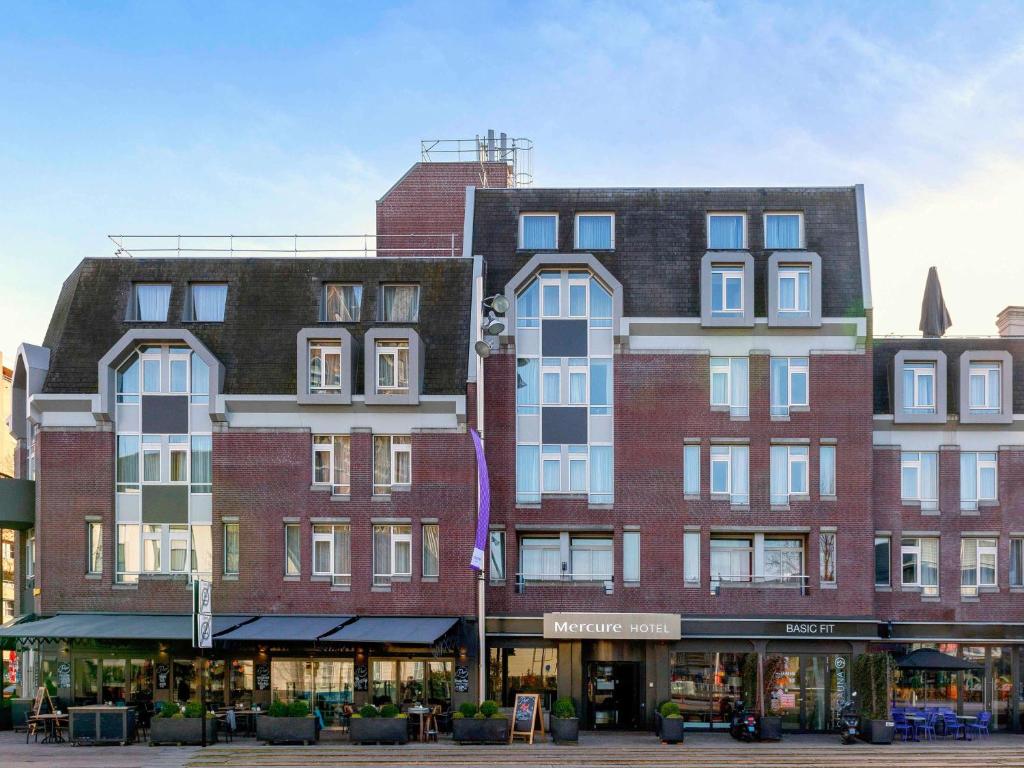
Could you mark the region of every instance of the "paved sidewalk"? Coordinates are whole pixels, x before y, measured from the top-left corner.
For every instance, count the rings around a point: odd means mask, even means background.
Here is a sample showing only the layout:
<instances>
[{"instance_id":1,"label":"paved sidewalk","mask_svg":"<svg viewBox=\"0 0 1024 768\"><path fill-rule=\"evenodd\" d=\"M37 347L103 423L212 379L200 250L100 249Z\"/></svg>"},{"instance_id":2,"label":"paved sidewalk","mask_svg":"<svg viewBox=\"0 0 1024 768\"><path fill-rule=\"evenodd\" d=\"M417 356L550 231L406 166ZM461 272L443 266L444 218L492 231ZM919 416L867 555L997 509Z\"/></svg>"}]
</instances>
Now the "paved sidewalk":
<instances>
[{"instance_id":1,"label":"paved sidewalk","mask_svg":"<svg viewBox=\"0 0 1024 768\"><path fill-rule=\"evenodd\" d=\"M25 743L23 734L0 733L0 767L9 768L52 766L59 768L412 768L631 768L638 766L661 768L688 766L704 768L788 768L793 765L814 768L917 768L977 766L983 768L1024 767L1024 735L995 735L980 742L899 743L889 746L841 745L834 735L787 735L782 742L771 744L741 744L722 734L691 734L682 745L662 745L651 733L582 734L579 745L555 745L545 741L530 745L461 746L445 740L437 744L411 744L403 746L356 746L343 742L323 743L313 746L265 746L247 738L208 747L150 747L144 744L121 747L81 747Z\"/></svg>"}]
</instances>

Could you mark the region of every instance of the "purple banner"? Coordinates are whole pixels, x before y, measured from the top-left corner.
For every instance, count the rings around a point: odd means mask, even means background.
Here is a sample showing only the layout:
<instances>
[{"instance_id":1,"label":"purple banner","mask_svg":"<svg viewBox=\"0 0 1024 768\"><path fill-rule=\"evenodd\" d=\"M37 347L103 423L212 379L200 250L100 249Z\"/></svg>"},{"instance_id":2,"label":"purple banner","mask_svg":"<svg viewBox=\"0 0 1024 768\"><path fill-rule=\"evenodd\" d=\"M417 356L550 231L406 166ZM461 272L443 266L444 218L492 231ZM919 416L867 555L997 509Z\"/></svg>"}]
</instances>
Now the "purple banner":
<instances>
[{"instance_id":1,"label":"purple banner","mask_svg":"<svg viewBox=\"0 0 1024 768\"><path fill-rule=\"evenodd\" d=\"M486 462L482 440L475 429L470 430L474 443L477 457L479 492L479 504L476 539L470 566L473 570L482 571L484 566L484 555L487 545L489 528L490 498L489 481Z\"/></svg>"}]
</instances>

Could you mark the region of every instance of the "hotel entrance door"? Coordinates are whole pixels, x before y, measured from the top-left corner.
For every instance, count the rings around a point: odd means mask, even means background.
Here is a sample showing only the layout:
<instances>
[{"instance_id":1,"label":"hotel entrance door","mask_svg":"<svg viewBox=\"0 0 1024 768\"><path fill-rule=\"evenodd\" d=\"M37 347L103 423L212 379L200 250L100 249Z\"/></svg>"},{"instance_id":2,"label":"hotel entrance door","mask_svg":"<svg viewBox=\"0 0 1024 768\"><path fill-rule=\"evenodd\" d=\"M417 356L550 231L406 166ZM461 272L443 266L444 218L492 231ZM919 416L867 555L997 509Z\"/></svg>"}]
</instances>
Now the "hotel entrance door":
<instances>
[{"instance_id":1,"label":"hotel entrance door","mask_svg":"<svg viewBox=\"0 0 1024 768\"><path fill-rule=\"evenodd\" d=\"M642 721L641 705L642 695L642 684L640 664L635 662L601 662L597 661L588 663L586 689L589 727L593 729L637 729Z\"/></svg>"}]
</instances>

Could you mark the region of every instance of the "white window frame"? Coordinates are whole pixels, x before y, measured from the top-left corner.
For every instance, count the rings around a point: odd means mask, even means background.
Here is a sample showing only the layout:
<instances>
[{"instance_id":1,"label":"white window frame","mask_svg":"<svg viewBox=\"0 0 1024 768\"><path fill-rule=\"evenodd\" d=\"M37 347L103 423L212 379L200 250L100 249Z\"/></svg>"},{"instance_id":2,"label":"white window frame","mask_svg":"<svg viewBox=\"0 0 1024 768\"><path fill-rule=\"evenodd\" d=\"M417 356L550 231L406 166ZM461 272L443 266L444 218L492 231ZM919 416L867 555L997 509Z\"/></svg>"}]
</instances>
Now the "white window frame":
<instances>
[{"instance_id":1,"label":"white window frame","mask_svg":"<svg viewBox=\"0 0 1024 768\"><path fill-rule=\"evenodd\" d=\"M568 574L568 564L563 556L561 536L540 536L524 535L519 540L519 581L558 581ZM543 552L553 552L558 555L559 569L556 573L526 573L524 569L524 555L527 550ZM541 563L548 558L541 557Z\"/></svg>"},{"instance_id":2,"label":"white window frame","mask_svg":"<svg viewBox=\"0 0 1024 768\"><path fill-rule=\"evenodd\" d=\"M683 540L683 579L685 584L689 586L696 586L700 584L701 578L701 535L699 531L684 531Z\"/></svg>"},{"instance_id":3,"label":"white window frame","mask_svg":"<svg viewBox=\"0 0 1024 768\"><path fill-rule=\"evenodd\" d=\"M908 413L933 414L937 411L938 394L937 389L938 383L937 364L933 361L914 361L908 360L903 364L901 378L899 386L904 387L906 372L912 372L913 389L912 393L903 392L903 410ZM928 404L918 402L919 384L919 378L932 378L932 402Z\"/></svg>"},{"instance_id":4,"label":"white window frame","mask_svg":"<svg viewBox=\"0 0 1024 768\"><path fill-rule=\"evenodd\" d=\"M351 439L349 434L314 434L312 438L311 465L312 485L320 487L329 487L334 495L346 495L350 493L351 483ZM349 467L349 483L335 484L337 470L336 441L340 439L348 443L350 456ZM327 483L317 479L316 472L316 453L322 453L327 455L326 465L329 476Z\"/></svg>"},{"instance_id":5,"label":"white window frame","mask_svg":"<svg viewBox=\"0 0 1024 768\"><path fill-rule=\"evenodd\" d=\"M34 535L26 537L25 552L25 571L26 579L33 579L35 574L36 550L36 539Z\"/></svg>"},{"instance_id":6,"label":"white window frame","mask_svg":"<svg viewBox=\"0 0 1024 768\"><path fill-rule=\"evenodd\" d=\"M284 523L284 576L297 577L301 575L301 561L302 557L301 536L301 525L296 522ZM298 545L298 561L295 565L294 571L289 560L289 539L294 534L295 541Z\"/></svg>"},{"instance_id":7,"label":"white window frame","mask_svg":"<svg viewBox=\"0 0 1024 768\"><path fill-rule=\"evenodd\" d=\"M748 583L753 581L755 574L755 550L756 548L754 534L738 533L726 535L714 536L709 540L709 574L713 583L730 582ZM715 569L715 552L722 554L728 553L731 567L736 556L747 557L747 573L737 573L730 568L730 572L723 577L721 572ZM722 545L716 546L715 541L724 542L730 542L729 546ZM747 542L745 546L738 542Z\"/></svg>"},{"instance_id":8,"label":"white window frame","mask_svg":"<svg viewBox=\"0 0 1024 768\"><path fill-rule=\"evenodd\" d=\"M791 410L795 408L809 408L809 393L810 389L809 368L809 357L796 357L781 356L770 358L769 367L770 389L770 411L773 416L788 416ZM786 378L787 384L786 403L776 402L775 379L772 369L776 362L784 361L786 368ZM805 378L804 391L805 397L803 402L795 402L793 395L794 389L793 382L800 374Z\"/></svg>"},{"instance_id":9,"label":"white window frame","mask_svg":"<svg viewBox=\"0 0 1024 768\"><path fill-rule=\"evenodd\" d=\"M623 532L622 537L623 555L622 559L623 565L623 584L639 584L641 579L642 565L642 555L640 531L636 530L628 530ZM635 561L636 567L635 573L627 572L627 564L631 559ZM630 550L634 550L635 556L631 555L627 558L627 554Z\"/></svg>"},{"instance_id":10,"label":"white window frame","mask_svg":"<svg viewBox=\"0 0 1024 768\"><path fill-rule=\"evenodd\" d=\"M744 445L712 445L709 453L711 473L710 477L711 491L712 496L729 496L730 503L734 505L744 505L749 503L749 447ZM747 493L741 494L736 491L732 472L733 454L738 450L746 450L748 469L747 473L748 481ZM714 486L714 463L723 461L723 452L724 452L727 474L727 491L716 490Z\"/></svg>"},{"instance_id":11,"label":"white window frame","mask_svg":"<svg viewBox=\"0 0 1024 768\"><path fill-rule=\"evenodd\" d=\"M191 559L192 547L191 526L188 524L175 524L166 526L167 538L167 570L171 573L189 573L191 570ZM185 559L185 565L184 569L177 570L172 567L173 560L172 556L175 550L181 548L173 546L176 544L184 541Z\"/></svg>"},{"instance_id":12,"label":"white window frame","mask_svg":"<svg viewBox=\"0 0 1024 768\"><path fill-rule=\"evenodd\" d=\"M710 357L709 366L710 370L709 395L710 403L713 408L729 408L731 418L743 418L749 416L749 358L736 356L724 357ZM735 370L734 362L741 360L746 363L746 372L747 380L744 387L747 396L746 403L732 403L733 389L733 375L739 375ZM725 375L725 382L726 400L722 402L715 402L715 393L714 380L716 375Z\"/></svg>"},{"instance_id":13,"label":"white window frame","mask_svg":"<svg viewBox=\"0 0 1024 768\"><path fill-rule=\"evenodd\" d=\"M706 229L707 237L706 242L708 250L715 250L738 251L747 249L748 237L748 224L746 212L737 212L720 211L706 213ZM742 234L741 243L738 248L716 248L711 243L711 220L718 217L734 218L739 216L742 220Z\"/></svg>"},{"instance_id":14,"label":"white window frame","mask_svg":"<svg viewBox=\"0 0 1024 768\"><path fill-rule=\"evenodd\" d=\"M374 584L378 586L386 586L395 578L406 579L411 578L413 555L411 533L411 524L407 523L399 524L374 524L372 533L373 537L372 548L374 556L373 571ZM389 569L385 573L376 561L376 537L378 528L387 528L389 539ZM408 559L409 571L395 571L397 549L399 544L407 544L409 555Z\"/></svg>"},{"instance_id":15,"label":"white window frame","mask_svg":"<svg viewBox=\"0 0 1024 768\"><path fill-rule=\"evenodd\" d=\"M697 444L684 445L683 454L683 488L684 496L698 498L701 494L701 467L700 460L701 446Z\"/></svg>"},{"instance_id":16,"label":"white window frame","mask_svg":"<svg viewBox=\"0 0 1024 768\"><path fill-rule=\"evenodd\" d=\"M606 248L588 248L588 250L593 250L602 251L615 249L615 213L611 212L582 212L576 214L574 218L574 248L579 250L584 247L580 245L579 230L579 223L581 218L591 217L596 218L606 218L610 219L610 245ZM556 225L556 244L557 242L557 223Z\"/></svg>"},{"instance_id":17,"label":"white window frame","mask_svg":"<svg viewBox=\"0 0 1024 768\"><path fill-rule=\"evenodd\" d=\"M310 394L339 392L342 388L341 378L346 375L344 364L342 344L339 339L315 339L309 341L307 352L308 376L307 387ZM328 356L338 357L339 380L337 384L325 384L326 364ZM321 369L319 373L320 379L320 386L314 386L313 375L314 350L320 352Z\"/></svg>"},{"instance_id":18,"label":"white window frame","mask_svg":"<svg viewBox=\"0 0 1024 768\"><path fill-rule=\"evenodd\" d=\"M408 340L379 339L375 343L375 366L376 370L375 383L377 394L407 394L409 390L409 380L412 374L409 369L410 351ZM386 386L381 383L381 358L391 358L395 379L395 385ZM404 350L406 379L403 387L399 374L400 368L399 363Z\"/></svg>"},{"instance_id":19,"label":"white window frame","mask_svg":"<svg viewBox=\"0 0 1024 768\"><path fill-rule=\"evenodd\" d=\"M968 407L972 412L981 413L999 413L1002 408L1002 364L998 362L979 362L970 362L968 377ZM983 390L985 394L985 401L983 405L976 405L970 400L973 389L971 383L975 377L983 377L985 384ZM995 403L989 402L989 379L991 375L995 377L998 387Z\"/></svg>"},{"instance_id":20,"label":"white window frame","mask_svg":"<svg viewBox=\"0 0 1024 768\"><path fill-rule=\"evenodd\" d=\"M96 521L88 521L86 525L87 557L87 566L86 573L90 575L97 575L103 573L103 526L102 522Z\"/></svg>"},{"instance_id":21,"label":"white window frame","mask_svg":"<svg viewBox=\"0 0 1024 768\"><path fill-rule=\"evenodd\" d=\"M191 472L191 434L185 434L181 435L167 435L167 461L166 484L173 485L189 485ZM184 464L185 470L184 479L180 479L176 480L172 479L172 473L175 454L184 454ZM185 439L179 442L170 442L173 437L184 437Z\"/></svg>"},{"instance_id":22,"label":"white window frame","mask_svg":"<svg viewBox=\"0 0 1024 768\"><path fill-rule=\"evenodd\" d=\"M222 544L223 554L223 571L224 575L233 576L237 576L240 571L241 550L240 533L240 522L236 521L223 522L223 540ZM237 541L239 558L239 562L234 570L229 570L228 565L228 549L229 529L234 527L234 534Z\"/></svg>"},{"instance_id":23,"label":"white window frame","mask_svg":"<svg viewBox=\"0 0 1024 768\"><path fill-rule=\"evenodd\" d=\"M439 578L441 557L440 552L440 534L439 523L423 523L421 526L421 576L425 578ZM436 570L432 573L427 573L427 529L436 529L437 532L438 550L436 561Z\"/></svg>"},{"instance_id":24,"label":"white window frame","mask_svg":"<svg viewBox=\"0 0 1024 768\"><path fill-rule=\"evenodd\" d=\"M330 577L333 586L349 586L351 582L351 526L347 523L317 523L312 526L311 553L311 571L314 576L325 577ZM340 532L347 532L349 539L349 573L336 572L337 554L335 545L336 535ZM317 559L316 552L318 543L322 544L326 543L328 547L329 568L327 571L317 570ZM286 541L286 574L287 572L287 539ZM298 575L293 573L288 575Z\"/></svg>"},{"instance_id":25,"label":"white window frame","mask_svg":"<svg viewBox=\"0 0 1024 768\"><path fill-rule=\"evenodd\" d=\"M936 549L941 559L941 543L937 537L900 537L900 579L901 587L909 587L920 588L923 595L930 596L937 596L939 592L940 562L936 563L937 584L924 584L922 579L923 573L923 550L922 541L926 539L937 541ZM904 581L904 557L911 554L915 559L916 580L912 582Z\"/></svg>"},{"instance_id":26,"label":"white window frame","mask_svg":"<svg viewBox=\"0 0 1024 768\"><path fill-rule=\"evenodd\" d=\"M963 470L963 458L965 454L974 454L974 473L975 493L974 498L965 498L963 494L964 483L962 474L960 479L961 485L961 509L976 510L981 502L997 502L999 478L998 467L998 451L967 451L961 453L961 474ZM982 473L986 470L991 470L993 474L993 496L988 496L983 495Z\"/></svg>"},{"instance_id":27,"label":"white window frame","mask_svg":"<svg viewBox=\"0 0 1024 768\"><path fill-rule=\"evenodd\" d=\"M743 315L745 311L744 301L746 276L744 266L740 264L713 263L711 267L711 279L710 283L712 287L711 310L712 317L730 317ZM728 305L728 280L739 280L739 298L740 302L738 307L732 307ZM719 298L721 302L721 308L715 310L715 301L716 297L713 288L716 273L721 273L721 290Z\"/></svg>"},{"instance_id":28,"label":"white window frame","mask_svg":"<svg viewBox=\"0 0 1024 768\"><path fill-rule=\"evenodd\" d=\"M787 505L792 498L806 499L809 495L809 445L786 445L772 444L770 448L770 461L774 464L775 457L785 450L786 460L786 485L784 494L780 489L770 489L771 500L771 505ZM793 475L794 467L803 464L802 471L804 490L796 492L793 488ZM775 469L773 465L770 469L770 480L775 477Z\"/></svg>"},{"instance_id":29,"label":"white window frame","mask_svg":"<svg viewBox=\"0 0 1024 768\"><path fill-rule=\"evenodd\" d=\"M900 475L901 497L902 503L911 502L919 503L922 510L933 510L938 508L938 491L940 480L939 475L938 456L937 452L927 451L901 451ZM935 454L936 477L935 482L935 498L923 498L923 467L922 454ZM915 496L903 496L903 473L906 468L915 469L917 478Z\"/></svg>"},{"instance_id":30,"label":"white window frame","mask_svg":"<svg viewBox=\"0 0 1024 768\"><path fill-rule=\"evenodd\" d=\"M998 587L998 559L999 537L961 536L961 560L960 564L961 576L961 595L971 597L978 595L981 587L994 588ZM970 540L975 542L975 558L972 570L965 568L964 557L964 543ZM982 582L982 568L981 564L983 555L992 557L992 582ZM963 584L963 574L973 570L975 582L972 586ZM982 542L987 542L983 547Z\"/></svg>"},{"instance_id":31,"label":"white window frame","mask_svg":"<svg viewBox=\"0 0 1024 768\"><path fill-rule=\"evenodd\" d=\"M373 435L374 439L381 438L387 438L389 442L389 464L388 473L390 482L386 489L381 490L381 486L374 483L373 495L388 495L396 488L404 490L410 488L412 483L413 469L411 457L411 440L409 435ZM402 453L409 454L409 482L398 482L398 467L397 456ZM396 442L395 438L402 438L404 442ZM372 454L375 461L376 453L375 449ZM373 480L376 475L374 471Z\"/></svg>"},{"instance_id":32,"label":"white window frame","mask_svg":"<svg viewBox=\"0 0 1024 768\"><path fill-rule=\"evenodd\" d=\"M168 351L168 361L167 365L168 369L167 390L168 394L189 394L191 381L191 349L179 349L175 348ZM176 364L183 364L185 368L185 384L183 389L175 389L173 382L173 371Z\"/></svg>"},{"instance_id":33,"label":"white window frame","mask_svg":"<svg viewBox=\"0 0 1024 768\"><path fill-rule=\"evenodd\" d=\"M567 297L568 290L564 291L567 295L563 297L562 282L562 272L544 271L538 277L540 318L545 319L568 318ZM558 311L554 313L549 313L546 308L545 295L545 288L554 287L559 297L558 304Z\"/></svg>"},{"instance_id":34,"label":"white window frame","mask_svg":"<svg viewBox=\"0 0 1024 768\"><path fill-rule=\"evenodd\" d=\"M526 246L524 238L524 222L526 218L554 218L555 222L555 230L554 237L555 243L551 251L557 251L559 238L559 217L558 213L550 212L528 212L526 213L520 213L518 225L518 248L521 250L547 250L544 248L537 248Z\"/></svg>"},{"instance_id":35,"label":"white window frame","mask_svg":"<svg viewBox=\"0 0 1024 768\"><path fill-rule=\"evenodd\" d=\"M819 446L819 497L823 498L834 499L837 495L837 446L830 443L828 444L823 444ZM823 459L826 453L831 453L831 466L830 475L825 473L825 463ZM831 493L827 492L831 489Z\"/></svg>"},{"instance_id":36,"label":"white window frame","mask_svg":"<svg viewBox=\"0 0 1024 768\"><path fill-rule=\"evenodd\" d=\"M569 576L572 581L601 582L606 582L614 580L614 539L610 534L606 536L595 536L569 535ZM593 560L594 553L607 554L610 568L609 573L585 573L577 570L576 563L577 554L582 557L585 552Z\"/></svg>"},{"instance_id":37,"label":"white window frame","mask_svg":"<svg viewBox=\"0 0 1024 768\"><path fill-rule=\"evenodd\" d=\"M779 305L777 310L781 317L810 316L812 286L811 282L811 265L800 265L786 264L778 266L777 273L777 293ZM796 305L791 307L782 306L782 284L784 280L794 280L793 294ZM800 308L800 274L807 274L807 294L803 297L806 301L806 308Z\"/></svg>"},{"instance_id":38,"label":"white window frame","mask_svg":"<svg viewBox=\"0 0 1024 768\"><path fill-rule=\"evenodd\" d=\"M565 316L570 319L584 319L589 318L590 312L590 286L591 278L590 273L577 274L575 271L570 271L565 280ZM582 288L584 299L584 310L582 314L577 313L573 314L572 301L572 289L575 288Z\"/></svg>"},{"instance_id":39,"label":"white window frame","mask_svg":"<svg viewBox=\"0 0 1024 768\"><path fill-rule=\"evenodd\" d=\"M795 580L797 584L803 585L807 572L806 555L807 545L804 536L794 535L796 536L765 536L762 540L755 536L755 548L760 545L762 549L762 560L764 564L764 573L760 575L765 583L791 583ZM787 553L799 552L799 570L797 574L775 573L769 573L768 554L769 550L777 550ZM793 547L771 546L771 542L795 542L799 544L798 548ZM755 553L755 564L758 559Z\"/></svg>"},{"instance_id":40,"label":"white window frame","mask_svg":"<svg viewBox=\"0 0 1024 768\"><path fill-rule=\"evenodd\" d=\"M763 213L763 224L764 246L765 250L802 250L806 248L805 231L805 224L804 213L799 211L772 211ZM797 246L793 247L788 247L772 246L768 244L768 219L773 216L796 216L799 221L799 242Z\"/></svg>"}]
</instances>

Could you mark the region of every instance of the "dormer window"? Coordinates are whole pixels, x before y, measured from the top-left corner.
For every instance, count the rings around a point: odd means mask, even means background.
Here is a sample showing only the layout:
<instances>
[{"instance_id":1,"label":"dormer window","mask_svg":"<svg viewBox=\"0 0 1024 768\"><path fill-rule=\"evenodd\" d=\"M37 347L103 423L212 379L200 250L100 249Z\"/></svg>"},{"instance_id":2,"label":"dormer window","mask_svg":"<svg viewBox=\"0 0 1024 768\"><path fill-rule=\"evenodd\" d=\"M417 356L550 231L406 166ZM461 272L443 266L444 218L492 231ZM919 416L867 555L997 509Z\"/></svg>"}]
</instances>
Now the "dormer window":
<instances>
[{"instance_id":1,"label":"dormer window","mask_svg":"<svg viewBox=\"0 0 1024 768\"><path fill-rule=\"evenodd\" d=\"M576 218L575 247L581 250L614 250L614 214L608 213L587 214L578 214Z\"/></svg>"},{"instance_id":2,"label":"dormer window","mask_svg":"<svg viewBox=\"0 0 1024 768\"><path fill-rule=\"evenodd\" d=\"M192 320L198 322L223 322L224 318L227 289L227 284L191 284Z\"/></svg>"},{"instance_id":3,"label":"dormer window","mask_svg":"<svg viewBox=\"0 0 1024 768\"><path fill-rule=\"evenodd\" d=\"M960 404L960 422L965 423L1013 423L1013 359L1009 352L998 350L968 351L961 354L959 362Z\"/></svg>"},{"instance_id":4,"label":"dormer window","mask_svg":"<svg viewBox=\"0 0 1024 768\"><path fill-rule=\"evenodd\" d=\"M764 216L765 249L795 250L803 248L803 216L799 213L769 213Z\"/></svg>"},{"instance_id":5,"label":"dormer window","mask_svg":"<svg viewBox=\"0 0 1024 768\"><path fill-rule=\"evenodd\" d=\"M557 250L558 215L553 213L525 213L520 215L519 228L519 248L526 250Z\"/></svg>"},{"instance_id":6,"label":"dormer window","mask_svg":"<svg viewBox=\"0 0 1024 768\"><path fill-rule=\"evenodd\" d=\"M404 395L409 393L409 340L377 340L376 345L377 390L378 394L393 395Z\"/></svg>"},{"instance_id":7,"label":"dormer window","mask_svg":"<svg viewBox=\"0 0 1024 768\"><path fill-rule=\"evenodd\" d=\"M781 265L778 269L778 289L779 303L778 310L780 319L796 316L808 316L810 312L810 265Z\"/></svg>"},{"instance_id":8,"label":"dormer window","mask_svg":"<svg viewBox=\"0 0 1024 768\"><path fill-rule=\"evenodd\" d=\"M744 280L744 268L740 265L713 265L711 271L712 315L718 317L743 314Z\"/></svg>"},{"instance_id":9,"label":"dormer window","mask_svg":"<svg viewBox=\"0 0 1024 768\"><path fill-rule=\"evenodd\" d=\"M997 412L1001 406L1001 365L997 362L976 362L969 365L969 410L985 413Z\"/></svg>"},{"instance_id":10,"label":"dormer window","mask_svg":"<svg viewBox=\"0 0 1024 768\"><path fill-rule=\"evenodd\" d=\"M707 217L708 248L712 250L741 250L745 248L746 239L745 232L745 226L746 218L744 214L736 213L710 213Z\"/></svg>"},{"instance_id":11,"label":"dormer window","mask_svg":"<svg viewBox=\"0 0 1024 768\"><path fill-rule=\"evenodd\" d=\"M339 340L313 340L309 342L309 393L314 394L321 394L340 391L342 383L342 347Z\"/></svg>"},{"instance_id":12,"label":"dormer window","mask_svg":"<svg viewBox=\"0 0 1024 768\"><path fill-rule=\"evenodd\" d=\"M362 286L357 284L326 284L324 287L323 308L321 320L325 322L359 322L361 314Z\"/></svg>"},{"instance_id":13,"label":"dormer window","mask_svg":"<svg viewBox=\"0 0 1024 768\"><path fill-rule=\"evenodd\" d=\"M146 322L166 322L171 291L171 286L167 284L140 284L134 285L134 300L135 320Z\"/></svg>"},{"instance_id":14,"label":"dormer window","mask_svg":"<svg viewBox=\"0 0 1024 768\"><path fill-rule=\"evenodd\" d=\"M381 320L385 322L393 322L412 323L418 321L419 298L419 285L384 285L381 290Z\"/></svg>"},{"instance_id":15,"label":"dormer window","mask_svg":"<svg viewBox=\"0 0 1024 768\"><path fill-rule=\"evenodd\" d=\"M934 362L906 362L903 366L902 380L903 410L908 413L917 414L936 414L936 368Z\"/></svg>"}]
</instances>

